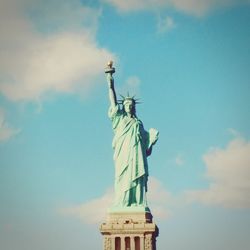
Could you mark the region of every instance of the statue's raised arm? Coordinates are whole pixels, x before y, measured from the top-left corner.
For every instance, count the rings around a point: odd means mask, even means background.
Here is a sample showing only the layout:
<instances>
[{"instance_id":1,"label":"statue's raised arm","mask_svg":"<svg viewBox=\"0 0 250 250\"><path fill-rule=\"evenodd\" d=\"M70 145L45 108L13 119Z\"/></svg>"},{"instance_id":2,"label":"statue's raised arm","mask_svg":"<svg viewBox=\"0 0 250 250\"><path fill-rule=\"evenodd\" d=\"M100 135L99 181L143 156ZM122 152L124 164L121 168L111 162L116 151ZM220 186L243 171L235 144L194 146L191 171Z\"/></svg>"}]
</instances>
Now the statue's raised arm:
<instances>
[{"instance_id":1,"label":"statue's raised arm","mask_svg":"<svg viewBox=\"0 0 250 250\"><path fill-rule=\"evenodd\" d=\"M109 90L109 95L111 107L115 108L114 107L117 105L117 99L115 90L114 85L113 73L115 73L115 68L113 66L113 62L111 61L109 61L107 65L107 69L106 67L105 71L107 78L107 79Z\"/></svg>"}]
</instances>

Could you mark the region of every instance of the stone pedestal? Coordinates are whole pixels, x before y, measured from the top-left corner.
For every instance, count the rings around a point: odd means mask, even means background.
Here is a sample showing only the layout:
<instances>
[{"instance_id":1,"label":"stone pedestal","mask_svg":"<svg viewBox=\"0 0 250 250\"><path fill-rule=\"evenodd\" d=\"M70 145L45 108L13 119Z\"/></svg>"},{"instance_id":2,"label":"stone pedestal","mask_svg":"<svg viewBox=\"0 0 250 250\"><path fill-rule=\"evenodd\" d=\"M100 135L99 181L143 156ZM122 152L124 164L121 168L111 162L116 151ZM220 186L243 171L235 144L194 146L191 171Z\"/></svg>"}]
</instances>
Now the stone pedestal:
<instances>
[{"instance_id":1,"label":"stone pedestal","mask_svg":"<svg viewBox=\"0 0 250 250\"><path fill-rule=\"evenodd\" d=\"M104 238L104 244L103 249L106 250L156 250L156 238L158 235L158 228L152 220L152 214L148 211L110 211L108 214L107 221L101 224L100 231Z\"/></svg>"}]
</instances>

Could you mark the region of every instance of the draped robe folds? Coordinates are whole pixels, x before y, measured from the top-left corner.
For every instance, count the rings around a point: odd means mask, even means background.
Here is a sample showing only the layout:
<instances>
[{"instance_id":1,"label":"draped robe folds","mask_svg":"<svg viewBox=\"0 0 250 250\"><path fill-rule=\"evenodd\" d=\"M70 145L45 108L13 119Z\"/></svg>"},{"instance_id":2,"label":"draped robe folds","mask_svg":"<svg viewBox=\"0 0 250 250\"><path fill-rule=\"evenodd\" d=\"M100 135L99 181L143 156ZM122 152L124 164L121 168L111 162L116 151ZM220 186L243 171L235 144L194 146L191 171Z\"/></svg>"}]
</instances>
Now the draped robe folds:
<instances>
[{"instance_id":1,"label":"draped robe folds","mask_svg":"<svg viewBox=\"0 0 250 250\"><path fill-rule=\"evenodd\" d=\"M147 206L146 197L148 173L148 167L146 151L149 145L149 133L144 130L142 122L135 117L128 117L125 111L121 110L117 104L115 107L110 107L109 112L109 116L112 122L112 126L114 131L114 136L112 144L114 151L115 173L115 206L125 207L132 206Z\"/></svg>"}]
</instances>

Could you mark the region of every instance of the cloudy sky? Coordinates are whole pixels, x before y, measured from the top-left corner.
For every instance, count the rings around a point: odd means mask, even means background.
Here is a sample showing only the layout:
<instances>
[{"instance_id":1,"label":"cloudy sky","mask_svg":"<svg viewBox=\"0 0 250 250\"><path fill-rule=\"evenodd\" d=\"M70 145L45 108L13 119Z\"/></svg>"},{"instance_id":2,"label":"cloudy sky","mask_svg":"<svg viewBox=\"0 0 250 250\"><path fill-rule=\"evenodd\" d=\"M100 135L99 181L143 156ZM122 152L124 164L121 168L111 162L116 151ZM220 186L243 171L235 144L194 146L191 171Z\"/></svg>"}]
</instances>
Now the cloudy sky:
<instances>
[{"instance_id":1,"label":"cloudy sky","mask_svg":"<svg viewBox=\"0 0 250 250\"><path fill-rule=\"evenodd\" d=\"M0 0L0 7L0 250L93 250L102 249L102 239L98 227L105 217L106 210L112 201L114 172L111 143L113 134L107 112L109 106L107 86L104 71L107 60L114 59L116 69L115 80L117 92L121 94L133 93L143 102L137 106L137 115L143 122L146 129L153 127L160 131L160 138L149 160L150 173L148 201L160 232L157 244L159 250L245 250L250 248L250 69L250 0L98 0Z\"/></svg>"}]
</instances>

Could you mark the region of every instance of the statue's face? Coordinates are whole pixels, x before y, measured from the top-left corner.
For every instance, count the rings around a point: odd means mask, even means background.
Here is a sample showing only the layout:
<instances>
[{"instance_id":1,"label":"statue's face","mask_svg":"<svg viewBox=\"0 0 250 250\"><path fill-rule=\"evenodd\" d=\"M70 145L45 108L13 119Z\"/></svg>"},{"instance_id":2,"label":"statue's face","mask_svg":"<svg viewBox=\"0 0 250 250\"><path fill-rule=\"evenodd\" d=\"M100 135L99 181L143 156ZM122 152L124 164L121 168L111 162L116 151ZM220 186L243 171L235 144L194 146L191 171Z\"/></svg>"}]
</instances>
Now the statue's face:
<instances>
[{"instance_id":1,"label":"statue's face","mask_svg":"<svg viewBox=\"0 0 250 250\"><path fill-rule=\"evenodd\" d=\"M124 105L124 109L126 113L130 113L131 114L132 113L134 108L134 104L132 100L126 100L123 105Z\"/></svg>"}]
</instances>

